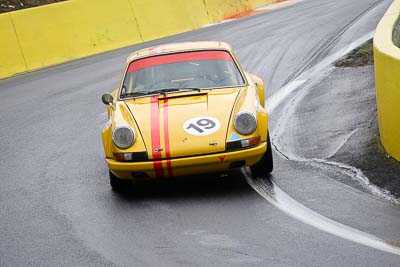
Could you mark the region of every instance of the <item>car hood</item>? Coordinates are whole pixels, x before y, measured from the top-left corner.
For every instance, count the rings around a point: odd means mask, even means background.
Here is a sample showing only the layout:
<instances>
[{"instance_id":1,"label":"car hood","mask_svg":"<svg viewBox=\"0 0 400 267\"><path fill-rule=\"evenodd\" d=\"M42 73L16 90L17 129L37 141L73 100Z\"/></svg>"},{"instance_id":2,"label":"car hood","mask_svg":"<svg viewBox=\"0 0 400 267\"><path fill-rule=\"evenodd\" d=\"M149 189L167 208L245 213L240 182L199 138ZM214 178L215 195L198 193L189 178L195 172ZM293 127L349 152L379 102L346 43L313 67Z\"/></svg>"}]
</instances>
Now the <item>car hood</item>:
<instances>
[{"instance_id":1,"label":"car hood","mask_svg":"<svg viewBox=\"0 0 400 267\"><path fill-rule=\"evenodd\" d=\"M152 159L173 158L204 154L210 154L225 151L225 147L227 132L233 108L240 92L241 88L226 88L220 89L206 90L172 94L133 99L125 101L131 112L137 124L150 158Z\"/></svg>"}]
</instances>

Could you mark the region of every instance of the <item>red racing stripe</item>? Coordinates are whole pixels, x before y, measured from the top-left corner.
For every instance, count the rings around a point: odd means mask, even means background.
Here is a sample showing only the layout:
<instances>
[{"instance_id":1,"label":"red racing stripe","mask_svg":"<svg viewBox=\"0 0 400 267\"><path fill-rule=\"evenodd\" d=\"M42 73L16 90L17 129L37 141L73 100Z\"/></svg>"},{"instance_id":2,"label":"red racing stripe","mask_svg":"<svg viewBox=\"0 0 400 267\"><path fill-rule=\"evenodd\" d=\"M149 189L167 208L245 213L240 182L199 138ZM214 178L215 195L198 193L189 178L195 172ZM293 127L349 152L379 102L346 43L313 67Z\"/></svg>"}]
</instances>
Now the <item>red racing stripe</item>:
<instances>
[{"instance_id":1,"label":"red racing stripe","mask_svg":"<svg viewBox=\"0 0 400 267\"><path fill-rule=\"evenodd\" d=\"M156 159L161 159L162 155L161 156L161 151L156 151L157 148L160 148L160 124L159 115L158 100L158 96L152 96L151 99L151 140L152 150L153 166L155 173L157 177L161 177L164 176L163 172L162 161Z\"/></svg>"},{"instance_id":2,"label":"red racing stripe","mask_svg":"<svg viewBox=\"0 0 400 267\"><path fill-rule=\"evenodd\" d=\"M231 55L226 51L195 51L193 52L186 52L171 54L161 55L148 57L131 62L128 69L128 73L149 67L161 65L181 62L185 62L203 60L218 60L233 61Z\"/></svg>"},{"instance_id":3,"label":"red racing stripe","mask_svg":"<svg viewBox=\"0 0 400 267\"><path fill-rule=\"evenodd\" d=\"M163 106L164 114L164 133L165 147L167 162L166 161L167 165L168 174L171 178L173 176L172 167L170 157L170 150L169 137L168 118L168 99L164 99L164 108Z\"/></svg>"}]
</instances>

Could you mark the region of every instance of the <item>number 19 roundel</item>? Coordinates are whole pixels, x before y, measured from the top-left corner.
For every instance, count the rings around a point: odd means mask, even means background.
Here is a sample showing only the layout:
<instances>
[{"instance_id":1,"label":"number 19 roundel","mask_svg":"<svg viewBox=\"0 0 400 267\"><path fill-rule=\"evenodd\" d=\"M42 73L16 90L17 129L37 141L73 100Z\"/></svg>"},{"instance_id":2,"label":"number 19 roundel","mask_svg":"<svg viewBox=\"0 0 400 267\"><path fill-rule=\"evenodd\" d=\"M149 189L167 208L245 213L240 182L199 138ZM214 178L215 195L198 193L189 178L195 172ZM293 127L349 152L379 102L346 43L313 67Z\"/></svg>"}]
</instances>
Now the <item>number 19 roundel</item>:
<instances>
[{"instance_id":1,"label":"number 19 roundel","mask_svg":"<svg viewBox=\"0 0 400 267\"><path fill-rule=\"evenodd\" d=\"M188 120L185 122L183 127L186 132L192 135L198 136L202 136L209 135L217 131L220 127L220 121L217 119L209 117L196 117L198 118L193 118Z\"/></svg>"}]
</instances>

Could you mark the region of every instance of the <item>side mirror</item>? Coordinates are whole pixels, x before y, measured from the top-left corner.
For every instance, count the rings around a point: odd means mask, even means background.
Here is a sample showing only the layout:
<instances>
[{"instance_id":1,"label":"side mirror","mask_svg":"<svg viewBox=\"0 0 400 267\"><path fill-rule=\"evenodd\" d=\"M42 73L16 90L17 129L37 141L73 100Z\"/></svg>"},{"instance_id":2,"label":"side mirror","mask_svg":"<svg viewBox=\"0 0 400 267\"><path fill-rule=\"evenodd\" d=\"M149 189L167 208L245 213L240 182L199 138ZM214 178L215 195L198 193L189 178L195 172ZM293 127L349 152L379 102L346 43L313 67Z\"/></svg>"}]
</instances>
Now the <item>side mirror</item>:
<instances>
[{"instance_id":1,"label":"side mirror","mask_svg":"<svg viewBox=\"0 0 400 267\"><path fill-rule=\"evenodd\" d=\"M262 79L257 76L253 74L250 74L254 82L258 92L258 94L260 98L261 106L265 107L264 106L265 98L264 86L264 84L262 80Z\"/></svg>"},{"instance_id":2,"label":"side mirror","mask_svg":"<svg viewBox=\"0 0 400 267\"><path fill-rule=\"evenodd\" d=\"M113 104L113 98L111 94L103 94L102 97L102 101L105 105L109 105L112 106Z\"/></svg>"}]
</instances>

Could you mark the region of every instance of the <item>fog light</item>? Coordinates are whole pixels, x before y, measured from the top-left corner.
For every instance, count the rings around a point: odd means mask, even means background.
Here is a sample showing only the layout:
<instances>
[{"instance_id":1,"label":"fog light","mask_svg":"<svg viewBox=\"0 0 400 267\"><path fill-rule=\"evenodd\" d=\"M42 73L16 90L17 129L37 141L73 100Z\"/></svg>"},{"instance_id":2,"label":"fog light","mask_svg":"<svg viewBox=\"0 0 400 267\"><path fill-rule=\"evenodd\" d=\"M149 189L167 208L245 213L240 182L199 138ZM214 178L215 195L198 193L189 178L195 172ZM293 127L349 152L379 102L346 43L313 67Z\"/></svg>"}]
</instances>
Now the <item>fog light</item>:
<instances>
[{"instance_id":1,"label":"fog light","mask_svg":"<svg viewBox=\"0 0 400 267\"><path fill-rule=\"evenodd\" d=\"M119 161L131 161L132 159L132 153L114 153L114 158Z\"/></svg>"},{"instance_id":2,"label":"fog light","mask_svg":"<svg viewBox=\"0 0 400 267\"><path fill-rule=\"evenodd\" d=\"M241 140L242 149L243 148L251 146L254 146L259 144L261 140L260 136L256 136L258 137L254 137L249 139Z\"/></svg>"},{"instance_id":3,"label":"fog light","mask_svg":"<svg viewBox=\"0 0 400 267\"><path fill-rule=\"evenodd\" d=\"M118 161L127 162L137 162L146 161L148 160L148 156L147 152L144 151L142 152L121 153L113 153L114 159Z\"/></svg>"},{"instance_id":4,"label":"fog light","mask_svg":"<svg viewBox=\"0 0 400 267\"><path fill-rule=\"evenodd\" d=\"M226 143L226 151L230 151L239 150L245 148L247 148L259 145L261 141L261 137L259 136L257 136L252 138L235 141L229 142Z\"/></svg>"}]
</instances>

